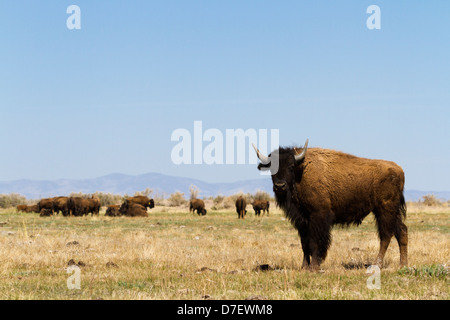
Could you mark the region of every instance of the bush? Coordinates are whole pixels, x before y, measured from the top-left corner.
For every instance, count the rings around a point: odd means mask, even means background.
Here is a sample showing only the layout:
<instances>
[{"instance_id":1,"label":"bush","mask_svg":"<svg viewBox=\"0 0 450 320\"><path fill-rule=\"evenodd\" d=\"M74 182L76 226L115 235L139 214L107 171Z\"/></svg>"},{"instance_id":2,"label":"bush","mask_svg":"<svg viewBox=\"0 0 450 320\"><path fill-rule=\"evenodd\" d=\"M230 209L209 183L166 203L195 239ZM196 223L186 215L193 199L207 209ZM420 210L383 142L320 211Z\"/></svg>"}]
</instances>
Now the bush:
<instances>
[{"instance_id":1,"label":"bush","mask_svg":"<svg viewBox=\"0 0 450 320\"><path fill-rule=\"evenodd\" d=\"M168 199L169 206L173 207L180 206L186 204L187 201L184 196L184 193L178 192L175 193L171 195Z\"/></svg>"},{"instance_id":2,"label":"bush","mask_svg":"<svg viewBox=\"0 0 450 320\"><path fill-rule=\"evenodd\" d=\"M266 192L264 191L258 190L254 196L253 195L253 200L263 200L270 201L271 199L270 195Z\"/></svg>"},{"instance_id":3,"label":"bush","mask_svg":"<svg viewBox=\"0 0 450 320\"><path fill-rule=\"evenodd\" d=\"M422 197L422 203L427 206L440 206L441 204L441 202L433 195L426 195Z\"/></svg>"},{"instance_id":4,"label":"bush","mask_svg":"<svg viewBox=\"0 0 450 320\"><path fill-rule=\"evenodd\" d=\"M150 198L151 198L152 193L153 195L153 190L147 187L144 191L139 191L135 192L134 196L146 196Z\"/></svg>"},{"instance_id":5,"label":"bush","mask_svg":"<svg viewBox=\"0 0 450 320\"><path fill-rule=\"evenodd\" d=\"M73 192L69 194L69 197L80 197L85 199L89 199L93 196L97 197L100 201L100 205L103 206L107 206L112 205L119 204L123 201L124 197L124 196L116 194L106 193L100 192L96 192L93 194L84 194L80 192L77 193Z\"/></svg>"},{"instance_id":6,"label":"bush","mask_svg":"<svg viewBox=\"0 0 450 320\"><path fill-rule=\"evenodd\" d=\"M189 188L190 194L190 200L192 200L197 199L200 191L195 185L191 185Z\"/></svg>"},{"instance_id":7,"label":"bush","mask_svg":"<svg viewBox=\"0 0 450 320\"><path fill-rule=\"evenodd\" d=\"M15 207L22 204L27 204L27 200L24 196L14 193L8 194L10 195L2 194L0 196L0 207L2 208L6 208Z\"/></svg>"}]
</instances>

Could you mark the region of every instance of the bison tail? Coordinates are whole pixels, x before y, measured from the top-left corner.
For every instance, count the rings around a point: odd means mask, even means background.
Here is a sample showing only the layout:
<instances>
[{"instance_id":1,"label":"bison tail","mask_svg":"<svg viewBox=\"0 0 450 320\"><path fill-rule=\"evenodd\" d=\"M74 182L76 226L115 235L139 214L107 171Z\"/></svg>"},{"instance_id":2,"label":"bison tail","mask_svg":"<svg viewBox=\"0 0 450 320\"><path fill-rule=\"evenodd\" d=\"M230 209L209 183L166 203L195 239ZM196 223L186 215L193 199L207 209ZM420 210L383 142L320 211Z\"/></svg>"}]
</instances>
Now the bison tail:
<instances>
[{"instance_id":1,"label":"bison tail","mask_svg":"<svg viewBox=\"0 0 450 320\"><path fill-rule=\"evenodd\" d=\"M399 210L401 215L402 219L406 219L407 208L403 192L401 195L400 204Z\"/></svg>"}]
</instances>

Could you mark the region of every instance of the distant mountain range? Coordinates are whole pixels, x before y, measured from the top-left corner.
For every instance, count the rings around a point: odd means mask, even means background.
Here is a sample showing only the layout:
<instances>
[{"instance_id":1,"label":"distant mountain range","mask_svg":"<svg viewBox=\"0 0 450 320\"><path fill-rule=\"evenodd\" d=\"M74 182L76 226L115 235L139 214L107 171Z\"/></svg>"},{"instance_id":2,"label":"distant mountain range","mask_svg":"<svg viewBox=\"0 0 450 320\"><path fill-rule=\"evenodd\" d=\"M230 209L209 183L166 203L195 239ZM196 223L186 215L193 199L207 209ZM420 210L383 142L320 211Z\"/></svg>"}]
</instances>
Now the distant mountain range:
<instances>
[{"instance_id":1,"label":"distant mountain range","mask_svg":"<svg viewBox=\"0 0 450 320\"><path fill-rule=\"evenodd\" d=\"M249 193L254 193L259 190L265 191L272 195L272 183L270 178L240 181L231 183L208 183L200 180L188 178L170 176L157 173L149 173L135 176L122 174L112 174L96 178L79 180L69 179L64 179L49 181L23 180L19 180L4 182L0 182L0 194L18 193L30 199L35 199L63 195L68 195L73 192L92 193L99 191L99 192L134 195L135 191L142 191L149 187L153 191L153 195L157 195L167 197L171 194L178 191L184 193L187 198L189 195L189 187L194 184L200 191L199 197L203 197L216 196L220 194L225 196L235 194L240 192ZM423 196L429 194L434 194L437 198L445 201L450 199L450 191L429 191L405 190L405 197L407 201L417 201Z\"/></svg>"}]
</instances>

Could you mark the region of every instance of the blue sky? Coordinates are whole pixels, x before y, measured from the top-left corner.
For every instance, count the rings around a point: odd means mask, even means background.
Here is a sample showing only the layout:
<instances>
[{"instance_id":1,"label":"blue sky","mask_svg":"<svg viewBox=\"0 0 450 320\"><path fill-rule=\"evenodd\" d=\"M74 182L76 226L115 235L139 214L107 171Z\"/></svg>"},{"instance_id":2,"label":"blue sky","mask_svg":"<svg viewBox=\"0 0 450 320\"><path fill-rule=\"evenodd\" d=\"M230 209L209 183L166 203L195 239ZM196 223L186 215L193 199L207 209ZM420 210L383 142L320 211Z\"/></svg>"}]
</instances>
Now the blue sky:
<instances>
[{"instance_id":1,"label":"blue sky","mask_svg":"<svg viewBox=\"0 0 450 320\"><path fill-rule=\"evenodd\" d=\"M60 1L22 1L2 0L0 4L0 136L1 142L0 181L23 179L91 178L113 173L138 174L150 172L197 178L211 182L227 182L261 177L254 165L174 165L171 161L171 133L178 128L193 130L194 120L202 120L204 129L279 129L281 145L302 145L308 137L311 146L335 149L364 157L392 160L402 166L406 175L406 188L424 190L450 190L450 1L443 1L215 1ZM374 3L381 8L381 30L368 30L366 8ZM81 30L67 30L67 6L77 4L81 10Z\"/></svg>"}]
</instances>

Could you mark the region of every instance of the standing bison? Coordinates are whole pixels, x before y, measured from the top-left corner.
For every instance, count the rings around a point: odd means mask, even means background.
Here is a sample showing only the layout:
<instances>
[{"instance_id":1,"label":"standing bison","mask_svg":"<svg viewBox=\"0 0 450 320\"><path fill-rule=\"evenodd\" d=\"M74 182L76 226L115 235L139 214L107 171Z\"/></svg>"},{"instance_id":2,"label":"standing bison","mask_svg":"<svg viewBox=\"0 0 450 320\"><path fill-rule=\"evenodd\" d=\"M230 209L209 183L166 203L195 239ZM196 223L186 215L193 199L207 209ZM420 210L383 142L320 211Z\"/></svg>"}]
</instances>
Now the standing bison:
<instances>
[{"instance_id":1,"label":"standing bison","mask_svg":"<svg viewBox=\"0 0 450 320\"><path fill-rule=\"evenodd\" d=\"M205 216L207 214L207 210L205 208L205 204L203 200L197 199L192 199L190 202L190 206L189 211L195 214L196 209L199 216L201 215Z\"/></svg>"},{"instance_id":2,"label":"standing bison","mask_svg":"<svg viewBox=\"0 0 450 320\"><path fill-rule=\"evenodd\" d=\"M263 215L267 212L268 217L269 215L270 202L266 200L254 200L253 204L252 205L255 212L255 216L260 216L261 212L262 211L263 211Z\"/></svg>"},{"instance_id":3,"label":"standing bison","mask_svg":"<svg viewBox=\"0 0 450 320\"><path fill-rule=\"evenodd\" d=\"M314 148L308 149L308 139L303 148L281 148L273 152L269 157L265 156L254 146L256 152L261 162L258 167L259 170L271 170L273 187L277 204L283 211L294 227L298 230L304 254L303 267L317 270L326 257L331 241L331 229L333 225L359 225L370 212L374 212L380 241L380 248L376 264L381 266L391 239L394 235L399 245L401 266L407 266L407 253L408 237L407 228L403 221L406 217L406 208L403 194L404 184L404 171L394 162L361 158L333 150Z\"/></svg>"},{"instance_id":4,"label":"standing bison","mask_svg":"<svg viewBox=\"0 0 450 320\"><path fill-rule=\"evenodd\" d=\"M236 204L236 210L238 214L238 218L240 219L244 219L247 211L246 208L247 204L245 199L241 196L236 200L235 206Z\"/></svg>"},{"instance_id":5,"label":"standing bison","mask_svg":"<svg viewBox=\"0 0 450 320\"><path fill-rule=\"evenodd\" d=\"M87 215L91 212L91 215L99 215L100 207L100 200L94 196L90 197L92 198L87 199L80 197L72 197L68 198L68 209L69 215L76 216L80 216Z\"/></svg>"},{"instance_id":6,"label":"standing bison","mask_svg":"<svg viewBox=\"0 0 450 320\"><path fill-rule=\"evenodd\" d=\"M69 200L68 202L69 198L68 197L60 196L62 197L58 197L52 198L53 202L53 209L55 213L59 213L57 212L61 211L64 217L69 215L69 205L68 207Z\"/></svg>"}]
</instances>

